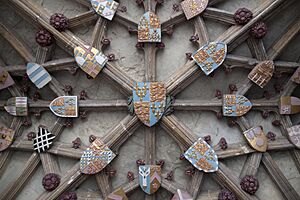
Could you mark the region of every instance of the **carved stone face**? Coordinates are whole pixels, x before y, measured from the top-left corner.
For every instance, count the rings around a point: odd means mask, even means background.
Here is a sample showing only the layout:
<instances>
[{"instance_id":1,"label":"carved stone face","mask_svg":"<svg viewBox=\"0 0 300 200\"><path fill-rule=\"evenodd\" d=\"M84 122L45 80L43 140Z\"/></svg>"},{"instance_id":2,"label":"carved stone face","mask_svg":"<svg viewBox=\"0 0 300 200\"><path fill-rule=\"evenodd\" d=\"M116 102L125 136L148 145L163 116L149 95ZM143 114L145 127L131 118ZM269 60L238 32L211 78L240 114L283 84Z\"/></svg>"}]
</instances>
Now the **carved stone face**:
<instances>
[{"instance_id":1,"label":"carved stone face","mask_svg":"<svg viewBox=\"0 0 300 200\"><path fill-rule=\"evenodd\" d=\"M159 188L161 184L161 167L157 165L141 165L143 166L139 166L139 182L140 186L144 192L148 194L152 194L156 192Z\"/></svg>"},{"instance_id":2,"label":"carved stone face","mask_svg":"<svg viewBox=\"0 0 300 200\"><path fill-rule=\"evenodd\" d=\"M258 151L263 152L265 152L267 149L267 139L265 135L261 126L259 126L250 129L244 132L244 135L248 142L252 147Z\"/></svg>"}]
</instances>

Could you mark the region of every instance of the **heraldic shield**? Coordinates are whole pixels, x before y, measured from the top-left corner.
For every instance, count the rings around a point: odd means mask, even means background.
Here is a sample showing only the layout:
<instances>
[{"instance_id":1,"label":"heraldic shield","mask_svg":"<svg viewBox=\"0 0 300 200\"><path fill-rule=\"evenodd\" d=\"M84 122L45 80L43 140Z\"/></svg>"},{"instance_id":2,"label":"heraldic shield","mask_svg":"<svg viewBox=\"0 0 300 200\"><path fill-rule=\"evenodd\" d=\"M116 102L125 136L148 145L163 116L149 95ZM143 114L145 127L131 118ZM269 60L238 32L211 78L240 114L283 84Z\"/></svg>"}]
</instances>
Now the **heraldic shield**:
<instances>
[{"instance_id":1,"label":"heraldic shield","mask_svg":"<svg viewBox=\"0 0 300 200\"><path fill-rule=\"evenodd\" d=\"M6 111L10 114L14 116L27 116L28 114L28 108L27 101L27 97L13 97L9 99L8 98L6 105L4 107Z\"/></svg>"},{"instance_id":2,"label":"heraldic shield","mask_svg":"<svg viewBox=\"0 0 300 200\"><path fill-rule=\"evenodd\" d=\"M80 169L82 173L87 174L95 174L99 172L107 166L116 156L108 147L107 145L102 142L98 137L91 145L90 147L85 150L81 157L80 162Z\"/></svg>"},{"instance_id":3,"label":"heraldic shield","mask_svg":"<svg viewBox=\"0 0 300 200\"><path fill-rule=\"evenodd\" d=\"M35 84L38 89L42 88L52 80L51 76L50 75L44 68L44 67L38 64L34 63L27 63L27 68L26 72L30 80Z\"/></svg>"},{"instance_id":4,"label":"heraldic shield","mask_svg":"<svg viewBox=\"0 0 300 200\"><path fill-rule=\"evenodd\" d=\"M291 78L292 81L298 84L300 84L300 68L299 66Z\"/></svg>"},{"instance_id":5,"label":"heraldic shield","mask_svg":"<svg viewBox=\"0 0 300 200\"><path fill-rule=\"evenodd\" d=\"M133 91L133 95L134 109L135 113L144 124L150 127L157 123L159 121L163 114L165 110L166 102L166 89L163 83L155 82L139 82L134 86Z\"/></svg>"},{"instance_id":6,"label":"heraldic shield","mask_svg":"<svg viewBox=\"0 0 300 200\"><path fill-rule=\"evenodd\" d=\"M183 190L179 189L177 189L176 193L174 195L171 200L193 200L193 199L189 193Z\"/></svg>"},{"instance_id":7,"label":"heraldic shield","mask_svg":"<svg viewBox=\"0 0 300 200\"><path fill-rule=\"evenodd\" d=\"M156 192L159 188L161 184L161 167L157 165L141 165L143 166L139 166L139 182L140 186L144 192L148 194L152 194Z\"/></svg>"},{"instance_id":8,"label":"heraldic shield","mask_svg":"<svg viewBox=\"0 0 300 200\"><path fill-rule=\"evenodd\" d=\"M112 20L117 10L119 3L115 1L111 0L91 0L91 3L94 10L100 15L109 20Z\"/></svg>"},{"instance_id":9,"label":"heraldic shield","mask_svg":"<svg viewBox=\"0 0 300 200\"><path fill-rule=\"evenodd\" d=\"M241 95L228 94L224 94L226 95L223 95L223 115L233 117L242 116L248 112L252 107L252 103L245 97Z\"/></svg>"},{"instance_id":10,"label":"heraldic shield","mask_svg":"<svg viewBox=\"0 0 300 200\"><path fill-rule=\"evenodd\" d=\"M250 129L244 132L244 135L248 142L251 146L253 148L257 150L257 151L264 152L267 150L267 137L265 135L261 126L259 126Z\"/></svg>"},{"instance_id":11,"label":"heraldic shield","mask_svg":"<svg viewBox=\"0 0 300 200\"><path fill-rule=\"evenodd\" d=\"M5 150L6 149L12 144L15 132L13 129L6 128L4 127L0 127L0 152Z\"/></svg>"},{"instance_id":12,"label":"heraldic shield","mask_svg":"<svg viewBox=\"0 0 300 200\"><path fill-rule=\"evenodd\" d=\"M287 129L288 133L288 137L291 142L298 148L300 149L300 125L295 125L295 126L288 128Z\"/></svg>"},{"instance_id":13,"label":"heraldic shield","mask_svg":"<svg viewBox=\"0 0 300 200\"><path fill-rule=\"evenodd\" d=\"M274 71L274 62L270 60L266 60L268 61L264 61L255 66L251 72L249 73L248 78L262 88L264 88L271 79L273 75Z\"/></svg>"},{"instance_id":14,"label":"heraldic shield","mask_svg":"<svg viewBox=\"0 0 300 200\"><path fill-rule=\"evenodd\" d=\"M192 57L193 59L206 75L208 75L218 68L224 61L226 57L227 51L227 46L225 43L221 42L211 42L201 47L200 49L193 53Z\"/></svg>"},{"instance_id":15,"label":"heraldic shield","mask_svg":"<svg viewBox=\"0 0 300 200\"><path fill-rule=\"evenodd\" d=\"M1 90L13 85L14 83L13 79L12 78L9 74L8 72L3 70L1 66L0 69L0 90Z\"/></svg>"},{"instance_id":16,"label":"heraldic shield","mask_svg":"<svg viewBox=\"0 0 300 200\"><path fill-rule=\"evenodd\" d=\"M205 172L214 172L218 170L218 165L219 165L217 156L215 152L212 147L205 142L201 137L184 153L184 157L195 167L199 170L203 170Z\"/></svg>"},{"instance_id":17,"label":"heraldic shield","mask_svg":"<svg viewBox=\"0 0 300 200\"><path fill-rule=\"evenodd\" d=\"M208 4L208 0L185 0L181 2L181 6L184 12L187 19L188 20L198 15L204 11Z\"/></svg>"},{"instance_id":18,"label":"heraldic shield","mask_svg":"<svg viewBox=\"0 0 300 200\"><path fill-rule=\"evenodd\" d=\"M105 200L128 200L128 197L127 197L125 192L124 191L122 187L120 188L119 188L113 192L109 194Z\"/></svg>"},{"instance_id":19,"label":"heraldic shield","mask_svg":"<svg viewBox=\"0 0 300 200\"><path fill-rule=\"evenodd\" d=\"M295 114L296 114L300 112L300 99L296 97L288 96L282 96L280 100L280 106L279 104L280 114L284 115Z\"/></svg>"},{"instance_id":20,"label":"heraldic shield","mask_svg":"<svg viewBox=\"0 0 300 200\"><path fill-rule=\"evenodd\" d=\"M151 11L147 12L141 17L141 18L138 25L138 42L161 42L161 25L159 19L155 13Z\"/></svg>"},{"instance_id":21,"label":"heraldic shield","mask_svg":"<svg viewBox=\"0 0 300 200\"><path fill-rule=\"evenodd\" d=\"M57 116L60 117L77 117L78 115L78 109L77 100L77 96L62 96L58 97L51 102L49 106L51 111Z\"/></svg>"}]
</instances>

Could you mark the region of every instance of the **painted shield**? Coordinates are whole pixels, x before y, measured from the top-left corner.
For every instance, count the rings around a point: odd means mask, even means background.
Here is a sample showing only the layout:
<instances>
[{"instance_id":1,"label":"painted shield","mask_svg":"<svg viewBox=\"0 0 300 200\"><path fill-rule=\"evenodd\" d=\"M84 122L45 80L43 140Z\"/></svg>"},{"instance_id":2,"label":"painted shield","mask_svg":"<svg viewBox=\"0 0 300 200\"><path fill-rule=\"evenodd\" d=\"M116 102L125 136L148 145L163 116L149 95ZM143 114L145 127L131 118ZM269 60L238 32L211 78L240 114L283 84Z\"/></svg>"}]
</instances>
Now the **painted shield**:
<instances>
[{"instance_id":1,"label":"painted shield","mask_svg":"<svg viewBox=\"0 0 300 200\"><path fill-rule=\"evenodd\" d=\"M5 150L6 149L12 144L14 137L15 131L12 129L7 128L3 127L0 127L0 152Z\"/></svg>"},{"instance_id":2,"label":"painted shield","mask_svg":"<svg viewBox=\"0 0 300 200\"><path fill-rule=\"evenodd\" d=\"M257 150L258 151L262 152L266 152L268 143L267 141L267 137L265 135L261 126L259 126L250 129L244 132L244 135L248 142L251 146L253 148Z\"/></svg>"},{"instance_id":3,"label":"painted shield","mask_svg":"<svg viewBox=\"0 0 300 200\"><path fill-rule=\"evenodd\" d=\"M141 17L141 18L138 25L138 42L161 42L161 25L159 19L155 13L151 11L147 12Z\"/></svg>"},{"instance_id":4,"label":"painted shield","mask_svg":"<svg viewBox=\"0 0 300 200\"><path fill-rule=\"evenodd\" d=\"M97 13L98 14L103 17L109 20L112 20L116 12L119 5L119 3L112 0L91 0L91 3L93 8Z\"/></svg>"},{"instance_id":5,"label":"painted shield","mask_svg":"<svg viewBox=\"0 0 300 200\"><path fill-rule=\"evenodd\" d=\"M35 150L39 153L43 152L49 149L51 146L55 137L52 133L48 131L46 127L42 126L39 126L37 136L34 138L33 143L34 150Z\"/></svg>"},{"instance_id":6,"label":"painted shield","mask_svg":"<svg viewBox=\"0 0 300 200\"><path fill-rule=\"evenodd\" d=\"M26 72L30 80L35 84L38 89L42 88L52 80L52 79L50 75L41 65L34 63L28 63Z\"/></svg>"},{"instance_id":7,"label":"painted shield","mask_svg":"<svg viewBox=\"0 0 300 200\"><path fill-rule=\"evenodd\" d=\"M5 110L10 114L14 116L27 116L28 114L27 97L13 97L9 99L8 98L6 105L5 107L4 105Z\"/></svg>"},{"instance_id":8,"label":"painted shield","mask_svg":"<svg viewBox=\"0 0 300 200\"><path fill-rule=\"evenodd\" d=\"M291 79L292 79L292 81L298 84L300 84L300 67L298 67L298 68L293 75Z\"/></svg>"},{"instance_id":9,"label":"painted shield","mask_svg":"<svg viewBox=\"0 0 300 200\"><path fill-rule=\"evenodd\" d=\"M249 74L248 77L251 80L255 83L262 88L264 88L271 79L273 75L274 71L274 62L269 60L268 61L264 61L260 63L256 66L253 69Z\"/></svg>"},{"instance_id":10,"label":"painted shield","mask_svg":"<svg viewBox=\"0 0 300 200\"><path fill-rule=\"evenodd\" d=\"M81 47L79 46L74 49L74 53L75 59L79 67L86 73L92 77L95 78L105 65L107 63L108 59L103 53L95 48L87 46Z\"/></svg>"},{"instance_id":11,"label":"painted shield","mask_svg":"<svg viewBox=\"0 0 300 200\"><path fill-rule=\"evenodd\" d=\"M208 0L183 0L185 1L181 2L181 6L184 12L187 19L188 20L198 15L203 12L206 8L208 4Z\"/></svg>"},{"instance_id":12,"label":"painted shield","mask_svg":"<svg viewBox=\"0 0 300 200\"><path fill-rule=\"evenodd\" d=\"M291 127L287 129L288 133L289 140L298 148L300 148L300 125L296 125L296 126Z\"/></svg>"},{"instance_id":13,"label":"painted shield","mask_svg":"<svg viewBox=\"0 0 300 200\"><path fill-rule=\"evenodd\" d=\"M224 95L223 96L223 115L233 117L242 116L248 112L252 107L252 103L245 97L241 95L230 94L226 94Z\"/></svg>"},{"instance_id":14,"label":"painted shield","mask_svg":"<svg viewBox=\"0 0 300 200\"><path fill-rule=\"evenodd\" d=\"M208 75L218 68L224 61L226 57L227 51L227 46L225 43L221 42L211 42L201 47L200 49L193 53L192 57L194 60L200 67L205 74Z\"/></svg>"},{"instance_id":15,"label":"painted shield","mask_svg":"<svg viewBox=\"0 0 300 200\"><path fill-rule=\"evenodd\" d=\"M59 97L58 97L51 102L49 106L51 111L57 116L60 117L77 117L78 115L78 109L77 96L61 96Z\"/></svg>"},{"instance_id":16,"label":"painted shield","mask_svg":"<svg viewBox=\"0 0 300 200\"><path fill-rule=\"evenodd\" d=\"M212 147L208 144L201 138L200 138L184 153L184 157L195 167L199 170L203 170L205 172L214 172L218 170L218 165L219 165L217 156L215 152Z\"/></svg>"},{"instance_id":17,"label":"painted shield","mask_svg":"<svg viewBox=\"0 0 300 200\"><path fill-rule=\"evenodd\" d=\"M193 199L189 193L183 190L179 189L177 189L176 193L174 195L171 200L193 200Z\"/></svg>"},{"instance_id":18,"label":"painted shield","mask_svg":"<svg viewBox=\"0 0 300 200\"><path fill-rule=\"evenodd\" d=\"M157 165L141 165L143 166L139 166L139 182L140 186L144 192L148 194L152 194L156 192L159 188L161 184L161 167Z\"/></svg>"},{"instance_id":19,"label":"painted shield","mask_svg":"<svg viewBox=\"0 0 300 200\"><path fill-rule=\"evenodd\" d=\"M280 114L284 115L295 114L300 112L300 99L296 97L288 96L282 96L280 100L280 106L279 104Z\"/></svg>"},{"instance_id":20,"label":"painted shield","mask_svg":"<svg viewBox=\"0 0 300 200\"><path fill-rule=\"evenodd\" d=\"M12 78L7 71L4 71L0 66L0 90L1 90L13 85L14 83L13 79Z\"/></svg>"},{"instance_id":21,"label":"painted shield","mask_svg":"<svg viewBox=\"0 0 300 200\"><path fill-rule=\"evenodd\" d=\"M128 200L128 198L125 193L123 189L124 188L120 188L118 189L113 192L109 194L105 200Z\"/></svg>"},{"instance_id":22,"label":"painted shield","mask_svg":"<svg viewBox=\"0 0 300 200\"><path fill-rule=\"evenodd\" d=\"M102 142L98 137L91 145L90 147L86 149L81 157L80 162L80 169L82 173L87 174L95 174L99 172L107 166L116 156L108 147L107 145Z\"/></svg>"},{"instance_id":23,"label":"painted shield","mask_svg":"<svg viewBox=\"0 0 300 200\"><path fill-rule=\"evenodd\" d=\"M135 113L144 124L150 127L157 123L159 121L163 114L165 110L166 98L166 89L163 83L155 82L140 82L135 85L133 89L133 93L134 109Z\"/></svg>"}]
</instances>

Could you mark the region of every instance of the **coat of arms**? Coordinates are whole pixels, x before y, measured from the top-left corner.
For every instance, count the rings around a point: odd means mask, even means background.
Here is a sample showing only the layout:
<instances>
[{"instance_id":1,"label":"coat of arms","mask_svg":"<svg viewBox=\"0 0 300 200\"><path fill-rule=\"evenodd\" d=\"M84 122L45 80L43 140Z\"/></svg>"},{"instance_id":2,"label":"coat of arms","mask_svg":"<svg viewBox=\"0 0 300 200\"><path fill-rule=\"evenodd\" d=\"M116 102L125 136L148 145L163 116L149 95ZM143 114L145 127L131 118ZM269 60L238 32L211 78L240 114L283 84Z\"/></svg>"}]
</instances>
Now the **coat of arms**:
<instances>
[{"instance_id":1,"label":"coat of arms","mask_svg":"<svg viewBox=\"0 0 300 200\"><path fill-rule=\"evenodd\" d=\"M138 42L161 42L161 25L159 19L155 13L151 11L149 11L145 13L141 18L138 25Z\"/></svg>"},{"instance_id":2,"label":"coat of arms","mask_svg":"<svg viewBox=\"0 0 300 200\"><path fill-rule=\"evenodd\" d=\"M9 99L8 98L6 105L4 107L6 111L10 114L14 116L27 116L28 114L28 108L27 101L27 97L13 97Z\"/></svg>"},{"instance_id":3,"label":"coat of arms","mask_svg":"<svg viewBox=\"0 0 300 200\"><path fill-rule=\"evenodd\" d=\"M4 71L0 66L0 90L4 89L14 84L14 82L12 78L7 71Z\"/></svg>"},{"instance_id":4,"label":"coat of arms","mask_svg":"<svg viewBox=\"0 0 300 200\"><path fill-rule=\"evenodd\" d=\"M119 3L115 1L111 0L91 0L91 3L94 10L101 16L109 20L112 20L117 10Z\"/></svg>"},{"instance_id":5,"label":"coat of arms","mask_svg":"<svg viewBox=\"0 0 300 200\"><path fill-rule=\"evenodd\" d=\"M6 149L12 144L14 137L15 131L12 129L7 128L3 127L0 127L0 152L5 150Z\"/></svg>"},{"instance_id":6,"label":"coat of arms","mask_svg":"<svg viewBox=\"0 0 300 200\"><path fill-rule=\"evenodd\" d=\"M300 125L296 125L296 126L291 127L287 129L288 133L289 140L298 148L300 148Z\"/></svg>"},{"instance_id":7,"label":"coat of arms","mask_svg":"<svg viewBox=\"0 0 300 200\"><path fill-rule=\"evenodd\" d=\"M185 0L181 2L181 6L184 12L187 19L188 20L198 15L203 12L206 8L208 4L208 0Z\"/></svg>"},{"instance_id":8,"label":"coat of arms","mask_svg":"<svg viewBox=\"0 0 300 200\"><path fill-rule=\"evenodd\" d=\"M161 167L157 165L141 165L143 166L139 166L139 182L140 186L144 192L148 194L152 194L156 192L159 188L161 184Z\"/></svg>"},{"instance_id":9,"label":"coat of arms","mask_svg":"<svg viewBox=\"0 0 300 200\"><path fill-rule=\"evenodd\" d=\"M98 137L91 145L90 147L86 149L81 157L80 162L80 169L82 173L87 174L95 174L99 172L107 166L116 156L108 147L107 145L102 142Z\"/></svg>"},{"instance_id":10,"label":"coat of arms","mask_svg":"<svg viewBox=\"0 0 300 200\"><path fill-rule=\"evenodd\" d=\"M85 46L81 47L79 46L74 49L74 53L75 59L79 67L86 73L92 77L95 78L105 65L107 63L108 59L103 53L95 48L89 46Z\"/></svg>"},{"instance_id":11,"label":"coat of arms","mask_svg":"<svg viewBox=\"0 0 300 200\"><path fill-rule=\"evenodd\" d=\"M279 104L280 114L284 115L295 114L300 112L300 99L296 97L288 96L282 96L280 100L280 106Z\"/></svg>"},{"instance_id":12,"label":"coat of arms","mask_svg":"<svg viewBox=\"0 0 300 200\"><path fill-rule=\"evenodd\" d=\"M299 66L291 78L293 82L298 83L296 84L300 84L300 68Z\"/></svg>"},{"instance_id":13,"label":"coat of arms","mask_svg":"<svg viewBox=\"0 0 300 200\"><path fill-rule=\"evenodd\" d=\"M44 152L45 151L49 149L52 144L54 139L55 139L55 135L48 131L46 127L43 126L39 126L37 136L34 138L33 143L34 150L38 151L38 153Z\"/></svg>"},{"instance_id":14,"label":"coat of arms","mask_svg":"<svg viewBox=\"0 0 300 200\"><path fill-rule=\"evenodd\" d=\"M199 170L203 170L205 172L214 172L218 170L218 165L219 165L217 156L215 152L212 147L208 144L201 138L200 138L184 153L184 157L195 167Z\"/></svg>"},{"instance_id":15,"label":"coat of arms","mask_svg":"<svg viewBox=\"0 0 300 200\"><path fill-rule=\"evenodd\" d=\"M259 126L250 129L244 132L244 135L248 142L251 146L252 147L258 151L263 152L265 152L267 149L267 137L265 135L261 126Z\"/></svg>"},{"instance_id":16,"label":"coat of arms","mask_svg":"<svg viewBox=\"0 0 300 200\"><path fill-rule=\"evenodd\" d=\"M77 100L77 96L62 96L58 97L51 102L49 106L51 111L57 116L60 117L77 117L78 115L78 109Z\"/></svg>"},{"instance_id":17,"label":"coat of arms","mask_svg":"<svg viewBox=\"0 0 300 200\"><path fill-rule=\"evenodd\" d=\"M41 65L34 63L28 63L27 66L27 70L26 72L30 80L35 84L38 89L39 87L39 89L43 87L52 80L51 76L50 75Z\"/></svg>"},{"instance_id":18,"label":"coat of arms","mask_svg":"<svg viewBox=\"0 0 300 200\"><path fill-rule=\"evenodd\" d=\"M155 82L139 82L134 86L133 91L134 112L144 124L150 127L157 123L159 121L163 114L165 110L166 104L166 91L165 87L163 83Z\"/></svg>"},{"instance_id":19,"label":"coat of arms","mask_svg":"<svg viewBox=\"0 0 300 200\"><path fill-rule=\"evenodd\" d=\"M249 74L248 77L251 80L255 83L262 88L264 88L271 79L273 75L274 71L274 62L269 60L270 61L265 61L260 63L256 66L253 69Z\"/></svg>"},{"instance_id":20,"label":"coat of arms","mask_svg":"<svg viewBox=\"0 0 300 200\"><path fill-rule=\"evenodd\" d=\"M189 193L183 190L179 189L177 189L176 193L174 195L171 200L193 200L193 199Z\"/></svg>"},{"instance_id":21,"label":"coat of arms","mask_svg":"<svg viewBox=\"0 0 300 200\"><path fill-rule=\"evenodd\" d=\"M218 68L224 61L226 57L227 51L227 46L225 43L221 42L211 42L201 47L200 49L193 53L192 57L194 60L200 67L205 74L208 75Z\"/></svg>"},{"instance_id":22,"label":"coat of arms","mask_svg":"<svg viewBox=\"0 0 300 200\"><path fill-rule=\"evenodd\" d=\"M248 112L252 107L252 103L245 97L241 95L229 94L225 94L227 95L223 95L223 115L233 117L242 116Z\"/></svg>"},{"instance_id":23,"label":"coat of arms","mask_svg":"<svg viewBox=\"0 0 300 200\"><path fill-rule=\"evenodd\" d=\"M125 192L124 192L123 188L119 188L113 192L109 194L105 200L128 200L128 197L127 197Z\"/></svg>"}]
</instances>

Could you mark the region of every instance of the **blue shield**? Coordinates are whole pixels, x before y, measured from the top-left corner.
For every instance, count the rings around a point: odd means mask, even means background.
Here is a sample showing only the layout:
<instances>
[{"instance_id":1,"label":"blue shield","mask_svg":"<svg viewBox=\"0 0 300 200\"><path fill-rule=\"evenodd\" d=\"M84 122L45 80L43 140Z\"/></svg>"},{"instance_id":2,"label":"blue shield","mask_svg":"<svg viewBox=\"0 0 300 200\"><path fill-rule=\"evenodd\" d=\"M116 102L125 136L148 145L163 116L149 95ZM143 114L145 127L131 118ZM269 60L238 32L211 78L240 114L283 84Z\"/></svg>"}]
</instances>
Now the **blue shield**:
<instances>
[{"instance_id":1,"label":"blue shield","mask_svg":"<svg viewBox=\"0 0 300 200\"><path fill-rule=\"evenodd\" d=\"M143 166L139 166L139 182L140 186L144 192L148 194L152 194L158 190L161 184L161 167L157 165L145 165Z\"/></svg>"},{"instance_id":2,"label":"blue shield","mask_svg":"<svg viewBox=\"0 0 300 200\"><path fill-rule=\"evenodd\" d=\"M224 116L235 117L242 116L248 112L252 107L252 103L245 97L241 95L229 94L227 94L223 96L223 114Z\"/></svg>"}]
</instances>

